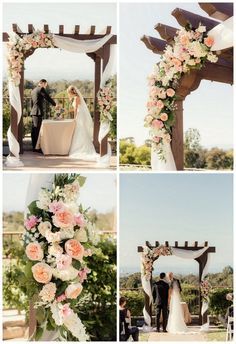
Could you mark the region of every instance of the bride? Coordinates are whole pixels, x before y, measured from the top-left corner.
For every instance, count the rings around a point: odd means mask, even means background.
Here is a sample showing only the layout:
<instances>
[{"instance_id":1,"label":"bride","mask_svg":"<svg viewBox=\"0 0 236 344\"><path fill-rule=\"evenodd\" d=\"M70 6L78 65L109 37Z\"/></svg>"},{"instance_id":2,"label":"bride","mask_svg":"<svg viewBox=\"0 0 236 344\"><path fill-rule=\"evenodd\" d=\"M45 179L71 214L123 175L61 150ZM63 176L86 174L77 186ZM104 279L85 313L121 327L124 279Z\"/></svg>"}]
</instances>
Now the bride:
<instances>
[{"instance_id":1,"label":"bride","mask_svg":"<svg viewBox=\"0 0 236 344\"><path fill-rule=\"evenodd\" d=\"M69 154L69 157L79 159L92 161L97 159L98 155L95 150L93 143L93 131L94 127L92 119L87 106L82 95L78 89L74 86L70 85L67 90L68 96L71 101L73 99L74 116L76 123Z\"/></svg>"},{"instance_id":2,"label":"bride","mask_svg":"<svg viewBox=\"0 0 236 344\"><path fill-rule=\"evenodd\" d=\"M189 332L189 330L185 323L183 310L182 307L181 303L180 286L179 282L177 279L173 278L173 273L169 273L168 278L170 282L169 295L170 302L169 307L169 312L167 328L168 333L176 334L181 333L185 333Z\"/></svg>"}]
</instances>

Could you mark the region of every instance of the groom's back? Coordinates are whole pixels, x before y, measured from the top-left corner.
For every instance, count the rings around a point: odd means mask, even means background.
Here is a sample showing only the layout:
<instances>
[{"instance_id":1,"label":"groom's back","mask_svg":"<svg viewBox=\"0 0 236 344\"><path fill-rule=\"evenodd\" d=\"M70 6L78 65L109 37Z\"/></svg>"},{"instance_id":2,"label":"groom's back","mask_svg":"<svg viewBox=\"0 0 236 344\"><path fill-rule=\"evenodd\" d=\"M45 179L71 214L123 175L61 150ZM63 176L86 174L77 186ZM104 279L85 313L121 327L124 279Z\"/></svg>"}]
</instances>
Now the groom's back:
<instances>
[{"instance_id":1,"label":"groom's back","mask_svg":"<svg viewBox=\"0 0 236 344\"><path fill-rule=\"evenodd\" d=\"M43 98L41 94L41 87L38 86L34 88L31 93L31 116L42 116L43 114Z\"/></svg>"},{"instance_id":2,"label":"groom's back","mask_svg":"<svg viewBox=\"0 0 236 344\"><path fill-rule=\"evenodd\" d=\"M156 281L157 295L157 304L164 304L168 303L168 297L169 289L169 285L165 282L161 280L157 282Z\"/></svg>"}]
</instances>

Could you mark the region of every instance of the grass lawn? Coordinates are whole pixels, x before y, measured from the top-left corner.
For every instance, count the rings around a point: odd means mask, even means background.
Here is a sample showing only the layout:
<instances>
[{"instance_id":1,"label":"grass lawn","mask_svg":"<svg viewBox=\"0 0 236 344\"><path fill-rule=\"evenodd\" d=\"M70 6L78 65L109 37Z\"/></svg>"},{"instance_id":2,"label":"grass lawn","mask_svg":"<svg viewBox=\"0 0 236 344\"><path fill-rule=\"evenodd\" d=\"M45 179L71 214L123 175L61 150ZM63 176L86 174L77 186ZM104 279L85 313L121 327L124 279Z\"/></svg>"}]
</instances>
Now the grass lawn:
<instances>
[{"instance_id":1,"label":"grass lawn","mask_svg":"<svg viewBox=\"0 0 236 344\"><path fill-rule=\"evenodd\" d=\"M226 341L226 330L224 329L221 329L207 333L206 334L206 340L209 341Z\"/></svg>"},{"instance_id":2,"label":"grass lawn","mask_svg":"<svg viewBox=\"0 0 236 344\"><path fill-rule=\"evenodd\" d=\"M141 333L143 332L139 333L139 341L148 341L148 338L149 334L147 333Z\"/></svg>"}]
</instances>

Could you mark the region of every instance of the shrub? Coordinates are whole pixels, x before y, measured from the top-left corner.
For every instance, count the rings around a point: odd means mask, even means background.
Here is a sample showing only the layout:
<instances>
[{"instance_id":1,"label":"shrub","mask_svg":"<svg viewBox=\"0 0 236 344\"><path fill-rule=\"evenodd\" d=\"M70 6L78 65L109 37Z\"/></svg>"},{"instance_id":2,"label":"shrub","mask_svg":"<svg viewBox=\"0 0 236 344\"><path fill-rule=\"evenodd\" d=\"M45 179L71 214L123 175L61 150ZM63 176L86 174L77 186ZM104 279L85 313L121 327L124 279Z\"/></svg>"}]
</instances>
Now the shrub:
<instances>
[{"instance_id":1,"label":"shrub","mask_svg":"<svg viewBox=\"0 0 236 344\"><path fill-rule=\"evenodd\" d=\"M135 290L121 290L120 295L121 296L125 297L127 300L127 307L130 309L132 317L133 316L141 316L144 305L144 295L142 289L139 289Z\"/></svg>"},{"instance_id":2,"label":"shrub","mask_svg":"<svg viewBox=\"0 0 236 344\"><path fill-rule=\"evenodd\" d=\"M212 315L219 315L224 316L226 313L228 307L232 304L230 301L226 300L226 295L227 293L231 293L233 290L230 288L225 288L221 289L217 288L210 294L210 299L209 310Z\"/></svg>"}]
</instances>

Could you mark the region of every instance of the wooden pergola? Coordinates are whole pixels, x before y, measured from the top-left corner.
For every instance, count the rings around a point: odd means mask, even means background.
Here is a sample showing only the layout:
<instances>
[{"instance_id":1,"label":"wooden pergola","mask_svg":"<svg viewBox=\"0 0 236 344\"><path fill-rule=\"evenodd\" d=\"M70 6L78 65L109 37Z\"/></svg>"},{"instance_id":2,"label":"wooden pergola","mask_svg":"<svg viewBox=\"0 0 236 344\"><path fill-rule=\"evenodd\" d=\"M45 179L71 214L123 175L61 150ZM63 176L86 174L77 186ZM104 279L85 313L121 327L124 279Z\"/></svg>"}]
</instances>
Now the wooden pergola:
<instances>
[{"instance_id":1,"label":"wooden pergola","mask_svg":"<svg viewBox=\"0 0 236 344\"><path fill-rule=\"evenodd\" d=\"M233 48L229 48L221 51L217 51L219 58L217 63L213 63L207 62L202 70L193 70L188 74L186 74L180 79L178 88L176 94L179 98L176 102L177 107L176 112L176 119L175 124L172 129L172 149L177 169L178 170L183 170L184 164L183 110L183 103L187 95L199 87L201 80L206 80L215 81L233 85ZM231 3L199 3L199 5L211 18L201 16L179 8L174 9L171 14L174 16L180 26L184 27L190 23L195 30L198 27L200 23L205 26L208 31L227 19L233 16L233 2ZM155 29L159 34L162 39L145 35L140 39L145 43L146 47L156 54L162 55L167 44L169 45L173 44L177 29L161 23L158 23L155 27Z\"/></svg>"},{"instance_id":2,"label":"wooden pergola","mask_svg":"<svg viewBox=\"0 0 236 344\"><path fill-rule=\"evenodd\" d=\"M208 253L214 253L216 252L216 248L211 246L208 246L208 242L207 241L202 245L198 246L198 241L195 241L192 246L191 244L189 247L188 241L185 241L184 245L180 245L179 246L178 241L175 241L174 245L170 245L168 241L165 241L165 246L168 247L172 246L173 247L186 250L190 250L194 251L199 250L205 247L209 248L199 257L195 259L198 262L199 266L199 287L200 285L202 273L206 265L208 257ZM201 313L202 303L202 298L200 290L200 286L199 289L199 323L200 325L206 322L207 320L207 312L204 313L202 317ZM150 316L151 316L152 312L152 305L150 305L148 295L147 295L144 290L145 304L145 308ZM155 248L160 246L160 242L156 241L154 246L151 245L149 241L146 241L145 245L151 249ZM138 246L137 250L139 253L143 252L143 248L142 246ZM150 281L150 282L152 286L152 277Z\"/></svg>"},{"instance_id":3,"label":"wooden pergola","mask_svg":"<svg viewBox=\"0 0 236 344\"><path fill-rule=\"evenodd\" d=\"M102 73L105 69L110 57L110 49L111 45L117 43L117 35L112 35L110 39L104 44L102 48L92 53L87 54L94 62L94 85L95 83L94 92L94 143L96 151L100 153L101 157L107 153L107 135L102 141L99 145L98 136L100 125L100 116L97 105L97 95L98 91L99 91ZM92 25L87 33L80 33L80 25L75 25L74 29L74 33L64 33L64 25L59 25L59 30L58 35L71 38L78 40L92 40L101 38L108 34L110 34L112 30L112 26L107 26L102 33L96 33L96 26ZM11 126L13 135L16 137L20 145L20 153L23 153L23 117L21 118L21 122L17 126L17 114L14 108L11 106ZM12 24L12 28L15 33L21 37L32 33L36 30L32 24L28 24L28 32L24 32L19 28L17 24ZM20 84L19 86L22 104L22 108L23 110L24 92L24 64L22 67ZM9 38L9 33L3 32L3 42L7 42ZM43 28L44 33L50 33L49 25L45 24ZM34 53L35 49L29 51L25 57L25 59Z\"/></svg>"}]
</instances>

